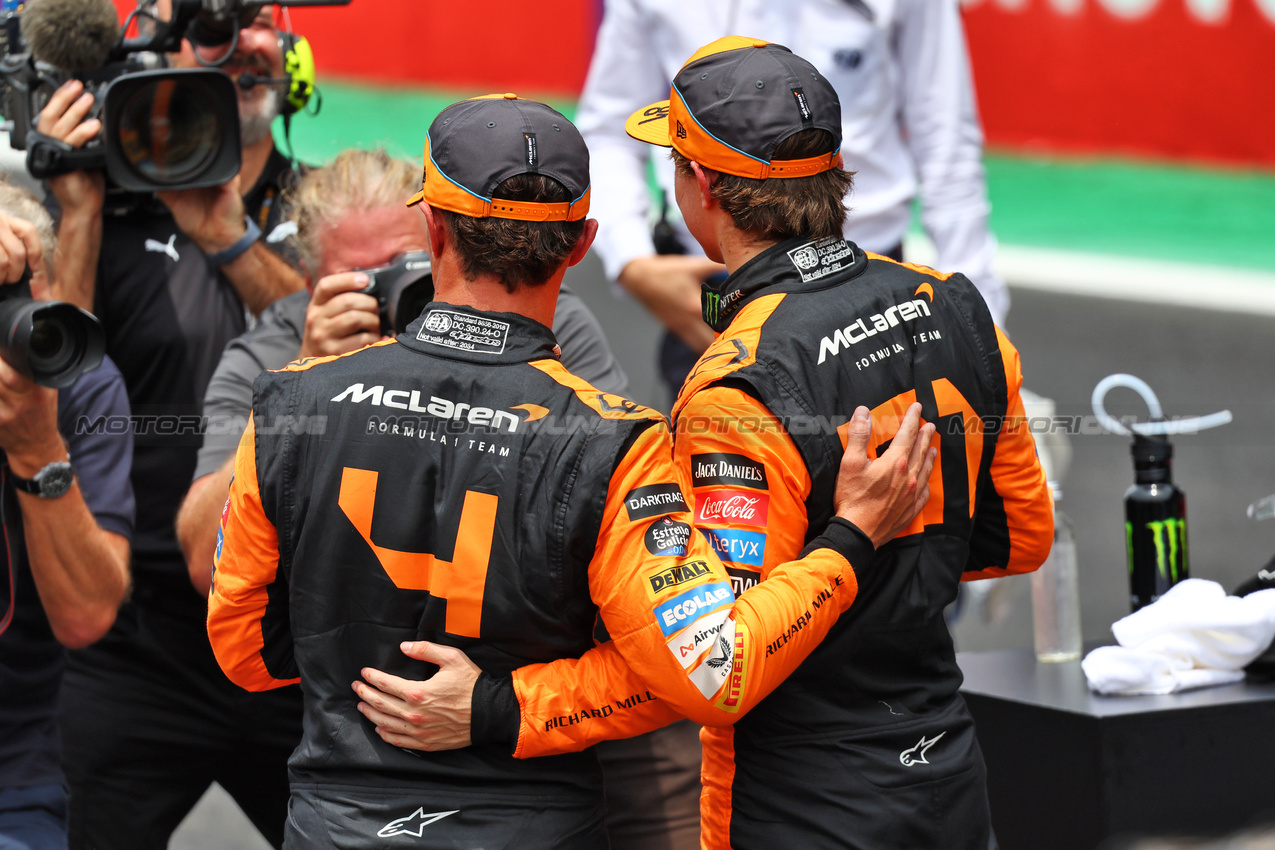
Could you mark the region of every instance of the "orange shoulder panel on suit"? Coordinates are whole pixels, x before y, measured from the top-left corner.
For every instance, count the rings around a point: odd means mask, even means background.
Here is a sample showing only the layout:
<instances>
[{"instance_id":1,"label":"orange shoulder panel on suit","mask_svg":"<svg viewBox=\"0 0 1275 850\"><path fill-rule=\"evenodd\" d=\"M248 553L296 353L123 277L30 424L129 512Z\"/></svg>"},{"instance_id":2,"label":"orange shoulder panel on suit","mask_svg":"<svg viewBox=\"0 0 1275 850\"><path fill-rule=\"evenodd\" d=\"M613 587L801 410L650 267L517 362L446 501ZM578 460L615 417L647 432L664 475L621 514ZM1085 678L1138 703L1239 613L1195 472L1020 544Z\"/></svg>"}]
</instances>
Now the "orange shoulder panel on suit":
<instances>
[{"instance_id":1,"label":"orange shoulder panel on suit","mask_svg":"<svg viewBox=\"0 0 1275 850\"><path fill-rule=\"evenodd\" d=\"M208 607L207 625L210 641L219 665L231 681L250 691L266 690L294 683L300 679L278 679L270 673L263 656L265 642L262 624L269 602L269 587L278 580L279 555L277 530L266 516L262 507L257 474L254 421L251 415L237 452L229 497L221 519Z\"/></svg>"}]
</instances>

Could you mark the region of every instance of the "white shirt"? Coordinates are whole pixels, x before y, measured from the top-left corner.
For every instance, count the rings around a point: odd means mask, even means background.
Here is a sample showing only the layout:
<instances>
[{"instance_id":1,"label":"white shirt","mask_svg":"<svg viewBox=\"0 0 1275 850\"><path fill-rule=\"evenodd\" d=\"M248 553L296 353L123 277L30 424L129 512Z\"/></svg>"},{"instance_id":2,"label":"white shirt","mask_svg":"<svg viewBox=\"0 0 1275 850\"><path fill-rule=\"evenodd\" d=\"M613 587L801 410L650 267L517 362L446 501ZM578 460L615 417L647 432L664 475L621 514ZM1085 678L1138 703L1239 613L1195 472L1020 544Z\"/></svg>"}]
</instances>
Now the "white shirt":
<instances>
[{"instance_id":1,"label":"white shirt","mask_svg":"<svg viewBox=\"0 0 1275 850\"><path fill-rule=\"evenodd\" d=\"M592 214L601 224L596 246L609 276L615 278L630 260L653 253L645 163L653 151L657 182L664 187L673 212L673 167L663 150L630 139L624 132L624 120L636 109L667 98L672 78L698 48L724 35L745 35L784 45L812 63L835 87L842 103L844 167L856 172L845 235L869 251L886 251L900 243L909 225L911 202L920 194L922 224L936 246L938 269L963 272L978 286L999 325L1009 307L1008 290L992 269L995 241L987 229L988 205L982 159L982 138L957 0L614 0L608 0L576 121L591 150ZM696 244L683 233L688 248Z\"/></svg>"}]
</instances>

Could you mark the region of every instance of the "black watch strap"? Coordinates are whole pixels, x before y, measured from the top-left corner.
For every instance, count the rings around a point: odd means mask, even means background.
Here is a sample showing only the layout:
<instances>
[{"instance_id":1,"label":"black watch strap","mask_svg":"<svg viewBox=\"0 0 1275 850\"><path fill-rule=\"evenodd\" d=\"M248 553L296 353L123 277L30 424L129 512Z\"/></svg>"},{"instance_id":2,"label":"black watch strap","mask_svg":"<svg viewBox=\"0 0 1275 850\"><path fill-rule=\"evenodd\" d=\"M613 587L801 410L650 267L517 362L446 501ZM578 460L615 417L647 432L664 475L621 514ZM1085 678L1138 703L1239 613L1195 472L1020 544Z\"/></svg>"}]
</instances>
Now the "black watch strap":
<instances>
[{"instance_id":1,"label":"black watch strap","mask_svg":"<svg viewBox=\"0 0 1275 850\"><path fill-rule=\"evenodd\" d=\"M31 478L24 478L8 467L8 479L17 490L43 498L57 498L69 490L74 476L74 471L68 456L67 460L51 462L41 469Z\"/></svg>"}]
</instances>

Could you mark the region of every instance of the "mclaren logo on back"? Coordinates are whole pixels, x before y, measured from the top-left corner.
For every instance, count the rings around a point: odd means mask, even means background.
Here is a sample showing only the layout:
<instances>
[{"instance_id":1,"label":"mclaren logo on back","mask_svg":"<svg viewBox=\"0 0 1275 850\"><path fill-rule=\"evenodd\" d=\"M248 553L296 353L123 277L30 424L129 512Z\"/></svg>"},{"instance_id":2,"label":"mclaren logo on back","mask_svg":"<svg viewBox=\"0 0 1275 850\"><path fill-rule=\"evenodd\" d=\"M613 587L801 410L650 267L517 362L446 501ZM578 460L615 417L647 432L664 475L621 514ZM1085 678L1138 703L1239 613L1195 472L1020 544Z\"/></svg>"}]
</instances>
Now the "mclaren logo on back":
<instances>
[{"instance_id":1,"label":"mclaren logo on back","mask_svg":"<svg viewBox=\"0 0 1275 850\"><path fill-rule=\"evenodd\" d=\"M331 402L368 403L372 405L426 414L444 420L466 421L470 424L483 426L512 433L516 432L520 423L535 421L544 417L550 411L538 405L530 404L517 405L506 411L454 401L432 396L422 405L421 391L388 389L381 385L367 387L362 383L355 383L332 398Z\"/></svg>"},{"instance_id":2,"label":"mclaren logo on back","mask_svg":"<svg viewBox=\"0 0 1275 850\"><path fill-rule=\"evenodd\" d=\"M862 317L821 340L819 356L817 363L822 364L829 356L836 357L841 351L904 322L912 322L919 318L931 316L930 304L923 298L918 299L893 306L878 314L874 314L866 319Z\"/></svg>"}]
</instances>

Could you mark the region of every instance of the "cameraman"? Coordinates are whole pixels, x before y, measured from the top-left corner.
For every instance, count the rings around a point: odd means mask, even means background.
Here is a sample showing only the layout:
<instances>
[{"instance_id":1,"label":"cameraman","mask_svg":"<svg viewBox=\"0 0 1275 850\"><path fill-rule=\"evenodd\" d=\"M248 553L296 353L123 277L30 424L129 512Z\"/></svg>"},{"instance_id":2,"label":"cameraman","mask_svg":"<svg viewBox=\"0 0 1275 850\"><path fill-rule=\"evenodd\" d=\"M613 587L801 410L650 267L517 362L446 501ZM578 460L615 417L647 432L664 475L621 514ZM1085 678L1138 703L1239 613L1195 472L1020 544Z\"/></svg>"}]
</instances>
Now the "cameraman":
<instances>
[{"instance_id":1,"label":"cameraman","mask_svg":"<svg viewBox=\"0 0 1275 850\"><path fill-rule=\"evenodd\" d=\"M229 344L209 384L203 412L210 421L190 490L177 516L177 533L185 552L192 582L201 593L208 593L219 520L228 494L236 447L252 408L252 383L262 370L275 370L300 357L336 355L361 348L382 338L377 299L359 291L369 285L367 276L352 270L380 268L406 252L429 252L429 242L425 219L402 202L420 187L420 167L391 157L384 151L346 150L329 165L309 172L287 198L289 215L297 222L300 253L314 283L313 294L299 292L275 303L262 316L257 326ZM567 368L599 389L616 394L625 393L628 382L594 316L580 298L564 286L559 295L552 328Z\"/></svg>"},{"instance_id":2,"label":"cameraman","mask_svg":"<svg viewBox=\"0 0 1275 850\"><path fill-rule=\"evenodd\" d=\"M133 494L128 475L133 445L129 434L75 427L77 422L129 416L128 402L118 370L108 361L61 392L36 385L0 360L0 446L5 456L0 475L0 516L5 542L0 571L0 849L18 850L66 847L66 793L60 764L55 712L66 647L84 647L106 634L128 589L129 540L133 523ZM47 300L55 244L52 220L33 195L15 186L0 183L0 284L15 284L30 265L32 295ZM75 473L70 481L40 471L64 472L68 458Z\"/></svg>"},{"instance_id":3,"label":"cameraman","mask_svg":"<svg viewBox=\"0 0 1275 850\"><path fill-rule=\"evenodd\" d=\"M264 698L244 693L225 678L214 661L204 626L206 602L191 588L173 522L192 475L201 438L200 407L208 382L224 348L272 301L303 288L302 277L289 265L274 232L281 218L279 196L295 177L295 167L275 149L269 126L283 103L280 89L271 83L238 90L243 164L238 177L221 187L164 193L120 209L104 209L103 176L79 172L48 181L62 212L60 232L67 254L80 260L59 279L59 296L92 310L105 324L108 352L120 367L133 405L135 452L132 479L138 501L133 599L108 637L71 660L63 689L64 761L71 793L70 847L159 849L213 781L220 782L269 841L280 844L288 794L285 759L300 736L299 693L290 688ZM265 79L285 77L282 43L267 6L243 31L223 70L237 80L245 70ZM97 133L101 124L84 120L91 101L73 81L58 91L40 116L39 131L78 146ZM190 44L172 62L186 68L197 64ZM204 60L219 59L225 48L200 49ZM165 0L159 0L160 17L170 13Z\"/></svg>"}]
</instances>

